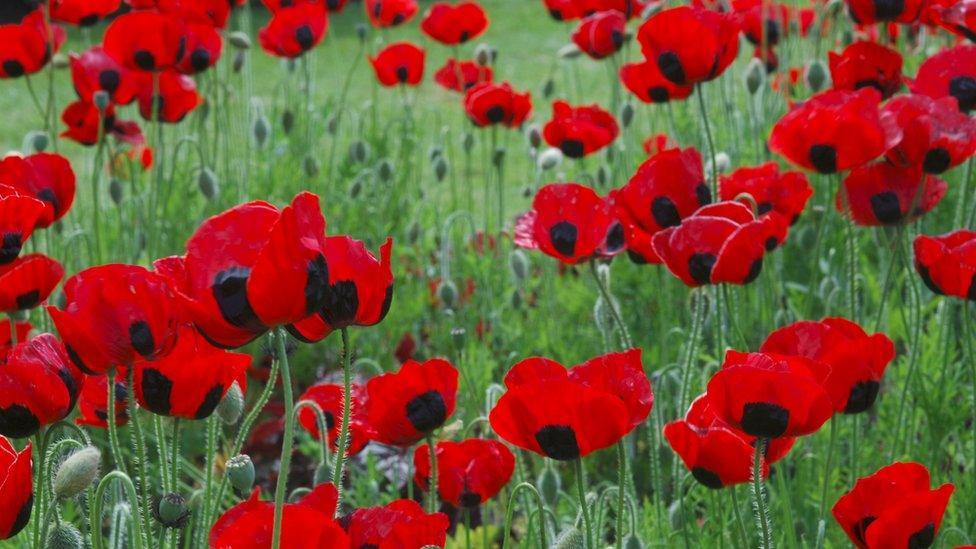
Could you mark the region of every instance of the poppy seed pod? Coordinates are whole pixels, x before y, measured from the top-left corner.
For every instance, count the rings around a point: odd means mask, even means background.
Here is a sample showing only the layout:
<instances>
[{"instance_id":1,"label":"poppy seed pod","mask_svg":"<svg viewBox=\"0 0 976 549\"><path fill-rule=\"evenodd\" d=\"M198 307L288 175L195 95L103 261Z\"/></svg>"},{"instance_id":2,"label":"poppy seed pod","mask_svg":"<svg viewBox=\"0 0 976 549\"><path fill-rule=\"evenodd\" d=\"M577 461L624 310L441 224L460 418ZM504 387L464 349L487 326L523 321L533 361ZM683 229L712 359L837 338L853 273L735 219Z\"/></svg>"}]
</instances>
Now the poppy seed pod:
<instances>
[{"instance_id":1,"label":"poppy seed pod","mask_svg":"<svg viewBox=\"0 0 976 549\"><path fill-rule=\"evenodd\" d=\"M54 69L61 70L70 67L69 58L62 53L59 52L52 57L52 66Z\"/></svg>"},{"instance_id":2,"label":"poppy seed pod","mask_svg":"<svg viewBox=\"0 0 976 549\"><path fill-rule=\"evenodd\" d=\"M198 186L201 193L206 199L211 200L218 194L218 182L217 175L209 168L205 167L201 169L198 178Z\"/></svg>"},{"instance_id":3,"label":"poppy seed pod","mask_svg":"<svg viewBox=\"0 0 976 549\"><path fill-rule=\"evenodd\" d=\"M239 421L243 413L244 403L243 393L237 383L233 383L218 406L216 411L223 422L227 425L234 425Z\"/></svg>"},{"instance_id":4,"label":"poppy seed pod","mask_svg":"<svg viewBox=\"0 0 976 549\"><path fill-rule=\"evenodd\" d=\"M157 500L153 509L153 515L165 528L180 529L186 525L190 517L190 510L185 498L181 495L177 493L170 493L165 495Z\"/></svg>"},{"instance_id":5,"label":"poppy seed pod","mask_svg":"<svg viewBox=\"0 0 976 549\"><path fill-rule=\"evenodd\" d=\"M111 104L111 97L108 92L104 90L100 90L95 92L92 97L93 103L101 114L104 114Z\"/></svg>"},{"instance_id":6,"label":"poppy seed pod","mask_svg":"<svg viewBox=\"0 0 976 549\"><path fill-rule=\"evenodd\" d=\"M538 158L537 163L538 168L543 171L547 171L556 168L561 162L563 158L563 154L558 148L550 147L541 153Z\"/></svg>"},{"instance_id":7,"label":"poppy seed pod","mask_svg":"<svg viewBox=\"0 0 976 549\"><path fill-rule=\"evenodd\" d=\"M755 95L763 85L766 79L766 73L762 61L757 58L752 58L744 70L744 80L745 86L750 95Z\"/></svg>"},{"instance_id":8,"label":"poppy seed pod","mask_svg":"<svg viewBox=\"0 0 976 549\"><path fill-rule=\"evenodd\" d=\"M123 193L124 189L122 183L117 179L114 178L110 180L109 186L109 190L110 198L117 207L121 202L123 197Z\"/></svg>"},{"instance_id":9,"label":"poppy seed pod","mask_svg":"<svg viewBox=\"0 0 976 549\"><path fill-rule=\"evenodd\" d=\"M70 456L61 464L56 473L53 485L55 493L59 499L70 499L80 494L90 487L98 475L101 459L101 452L93 446L89 446L77 451Z\"/></svg>"},{"instance_id":10,"label":"poppy seed pod","mask_svg":"<svg viewBox=\"0 0 976 549\"><path fill-rule=\"evenodd\" d=\"M820 60L813 60L807 67L805 73L805 79L807 84L813 92L817 92L821 90L826 83L827 77L827 70L824 65Z\"/></svg>"},{"instance_id":11,"label":"poppy seed pod","mask_svg":"<svg viewBox=\"0 0 976 549\"><path fill-rule=\"evenodd\" d=\"M249 456L245 454L241 454L234 457L227 461L226 466L226 472L230 481L231 485L241 493L248 493L253 488L255 477L255 469L252 461Z\"/></svg>"},{"instance_id":12,"label":"poppy seed pod","mask_svg":"<svg viewBox=\"0 0 976 549\"><path fill-rule=\"evenodd\" d=\"M85 546L81 532L75 526L68 522L64 521L54 526L48 535L45 545L45 549L81 549Z\"/></svg>"},{"instance_id":13,"label":"poppy seed pod","mask_svg":"<svg viewBox=\"0 0 976 549\"><path fill-rule=\"evenodd\" d=\"M33 131L28 134L26 141L30 151L35 151L39 153L45 151L48 147L50 141L46 132L40 131Z\"/></svg>"},{"instance_id":14,"label":"poppy seed pod","mask_svg":"<svg viewBox=\"0 0 976 549\"><path fill-rule=\"evenodd\" d=\"M582 54L582 52L576 44L571 43L564 46L557 51L557 57L564 59L574 59L579 58Z\"/></svg>"},{"instance_id":15,"label":"poppy seed pod","mask_svg":"<svg viewBox=\"0 0 976 549\"><path fill-rule=\"evenodd\" d=\"M227 36L228 42L233 46L241 50L248 50L251 46L251 39L247 34L241 31L234 31Z\"/></svg>"},{"instance_id":16,"label":"poppy seed pod","mask_svg":"<svg viewBox=\"0 0 976 549\"><path fill-rule=\"evenodd\" d=\"M645 546L639 537L633 534L630 534L625 537L623 541L623 545L624 549L644 549Z\"/></svg>"}]
</instances>

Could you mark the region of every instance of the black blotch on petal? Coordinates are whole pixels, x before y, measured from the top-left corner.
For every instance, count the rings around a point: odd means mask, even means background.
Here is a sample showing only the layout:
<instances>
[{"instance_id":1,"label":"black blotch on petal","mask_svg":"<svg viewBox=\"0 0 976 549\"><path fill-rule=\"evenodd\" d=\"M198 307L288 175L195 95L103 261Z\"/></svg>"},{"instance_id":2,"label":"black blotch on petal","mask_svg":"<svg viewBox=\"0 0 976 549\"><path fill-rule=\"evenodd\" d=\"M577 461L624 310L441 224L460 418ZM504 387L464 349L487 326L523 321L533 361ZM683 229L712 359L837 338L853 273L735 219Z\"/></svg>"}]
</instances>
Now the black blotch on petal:
<instances>
[{"instance_id":1,"label":"black blotch on petal","mask_svg":"<svg viewBox=\"0 0 976 549\"><path fill-rule=\"evenodd\" d=\"M326 426L327 430L331 430L335 428L336 424L335 415L331 412L327 411L323 411L323 416Z\"/></svg>"},{"instance_id":2,"label":"black blotch on petal","mask_svg":"<svg viewBox=\"0 0 976 549\"><path fill-rule=\"evenodd\" d=\"M199 72L204 70L210 66L211 58L210 52L203 48L197 48L190 54L190 64L195 71Z\"/></svg>"},{"instance_id":3,"label":"black blotch on petal","mask_svg":"<svg viewBox=\"0 0 976 549\"><path fill-rule=\"evenodd\" d=\"M567 221L562 221L553 225L549 231L550 241L557 252L566 257L573 257L578 236L578 231L575 225Z\"/></svg>"},{"instance_id":4,"label":"black blotch on petal","mask_svg":"<svg viewBox=\"0 0 976 549\"><path fill-rule=\"evenodd\" d=\"M23 65L19 61L13 60L5 60L2 65L5 73L10 77L17 77L22 76L25 72Z\"/></svg>"},{"instance_id":5,"label":"black blotch on petal","mask_svg":"<svg viewBox=\"0 0 976 549\"><path fill-rule=\"evenodd\" d=\"M876 517L872 516L866 516L852 526L852 531L856 539L862 544L866 544L865 534L868 526L876 520Z\"/></svg>"},{"instance_id":6,"label":"black blotch on petal","mask_svg":"<svg viewBox=\"0 0 976 549\"><path fill-rule=\"evenodd\" d=\"M677 54L673 52L665 52L658 55L657 62L658 67L661 71L663 76L675 84L682 85L686 84L686 76L680 60Z\"/></svg>"},{"instance_id":7,"label":"black blotch on petal","mask_svg":"<svg viewBox=\"0 0 976 549\"><path fill-rule=\"evenodd\" d=\"M851 389L844 411L844 413L849 414L861 413L869 409L874 404L880 389L880 382L872 380L868 380L854 384Z\"/></svg>"},{"instance_id":8,"label":"black blotch on petal","mask_svg":"<svg viewBox=\"0 0 976 549\"><path fill-rule=\"evenodd\" d=\"M98 373L92 370L85 365L77 351L69 345L65 344L66 353L73 364L80 370L84 373L88 375L97 375Z\"/></svg>"},{"instance_id":9,"label":"black blotch on petal","mask_svg":"<svg viewBox=\"0 0 976 549\"><path fill-rule=\"evenodd\" d=\"M29 522L31 515L34 497L31 493L19 510L13 522L7 535L8 539L14 536L24 529Z\"/></svg>"},{"instance_id":10,"label":"black blotch on petal","mask_svg":"<svg viewBox=\"0 0 976 549\"><path fill-rule=\"evenodd\" d=\"M102 71L99 75L99 85L101 89L111 94L117 90L121 83L121 77L118 71L111 69Z\"/></svg>"},{"instance_id":11,"label":"black blotch on petal","mask_svg":"<svg viewBox=\"0 0 976 549\"><path fill-rule=\"evenodd\" d=\"M967 298L970 300L976 301L976 275L974 275L971 280L970 285L967 291Z\"/></svg>"},{"instance_id":12,"label":"black blotch on petal","mask_svg":"<svg viewBox=\"0 0 976 549\"><path fill-rule=\"evenodd\" d=\"M468 32L464 31L460 34L459 38L459 42L461 43L465 43L469 40L470 36Z\"/></svg>"},{"instance_id":13,"label":"black blotch on petal","mask_svg":"<svg viewBox=\"0 0 976 549\"><path fill-rule=\"evenodd\" d=\"M752 282L758 277L762 270L763 264L763 258L759 258L754 260L750 267L750 269L743 281L744 285Z\"/></svg>"},{"instance_id":14,"label":"black blotch on petal","mask_svg":"<svg viewBox=\"0 0 976 549\"><path fill-rule=\"evenodd\" d=\"M262 332L265 328L253 310L248 300L246 289L247 281L250 274L250 269L242 267L234 267L217 274L212 285L212 292L223 319L232 325L240 328L255 332Z\"/></svg>"},{"instance_id":15,"label":"black blotch on petal","mask_svg":"<svg viewBox=\"0 0 976 549\"><path fill-rule=\"evenodd\" d=\"M485 117L488 122L493 123L498 123L502 121L505 117L506 113L504 107L497 105L488 108L485 112Z\"/></svg>"},{"instance_id":16,"label":"black blotch on petal","mask_svg":"<svg viewBox=\"0 0 976 549\"><path fill-rule=\"evenodd\" d=\"M712 199L711 191L709 187L703 182L701 182L696 186L695 191L696 197L700 206L703 206L711 203Z\"/></svg>"},{"instance_id":17,"label":"black blotch on petal","mask_svg":"<svg viewBox=\"0 0 976 549\"><path fill-rule=\"evenodd\" d=\"M885 95L885 91L883 87L879 81L871 79L862 80L855 82L854 87L855 90L859 90L865 88L873 88L883 95Z\"/></svg>"},{"instance_id":18,"label":"black blotch on petal","mask_svg":"<svg viewBox=\"0 0 976 549\"><path fill-rule=\"evenodd\" d=\"M623 226L619 222L613 224L609 230L605 242L605 248L608 253L615 253L621 250L624 246L625 242Z\"/></svg>"},{"instance_id":19,"label":"black blotch on petal","mask_svg":"<svg viewBox=\"0 0 976 549\"><path fill-rule=\"evenodd\" d=\"M92 15L85 16L79 19L79 27L88 27L92 26L98 22L98 15L94 14L90 14Z\"/></svg>"},{"instance_id":20,"label":"black blotch on petal","mask_svg":"<svg viewBox=\"0 0 976 549\"><path fill-rule=\"evenodd\" d=\"M49 204L52 208L55 215L56 216L60 215L61 209L60 201L51 188L45 188L37 191L37 198Z\"/></svg>"},{"instance_id":21,"label":"black blotch on petal","mask_svg":"<svg viewBox=\"0 0 976 549\"><path fill-rule=\"evenodd\" d=\"M447 410L445 402L442 395L438 391L431 390L415 397L408 402L406 408L406 412L407 418L413 427L419 432L424 433L428 433L441 426L446 419L447 415Z\"/></svg>"},{"instance_id":22,"label":"black blotch on petal","mask_svg":"<svg viewBox=\"0 0 976 549\"><path fill-rule=\"evenodd\" d=\"M324 255L320 254L309 263L306 270L307 275L305 291L305 308L307 314L311 314L322 307L326 300L328 295L329 281L328 267Z\"/></svg>"},{"instance_id":23,"label":"black blotch on petal","mask_svg":"<svg viewBox=\"0 0 976 549\"><path fill-rule=\"evenodd\" d=\"M874 214L878 221L884 224L891 224L896 223L901 220L902 216L899 199L896 193L892 191L885 191L875 195L870 198L871 207Z\"/></svg>"},{"instance_id":24,"label":"black blotch on petal","mask_svg":"<svg viewBox=\"0 0 976 549\"><path fill-rule=\"evenodd\" d=\"M396 69L395 73L397 78L400 83L404 83L408 81L409 75L409 69L405 66L401 66Z\"/></svg>"},{"instance_id":25,"label":"black blotch on petal","mask_svg":"<svg viewBox=\"0 0 976 549\"><path fill-rule=\"evenodd\" d=\"M2 242L0 242L0 265L6 264L15 260L19 254L22 248L21 234L14 232L3 234Z\"/></svg>"},{"instance_id":26,"label":"black blotch on petal","mask_svg":"<svg viewBox=\"0 0 976 549\"><path fill-rule=\"evenodd\" d=\"M20 404L12 404L5 408L0 408L0 434L12 438L25 438L30 436L37 432L40 427L40 422L36 415L28 408Z\"/></svg>"},{"instance_id":27,"label":"black blotch on petal","mask_svg":"<svg viewBox=\"0 0 976 549\"><path fill-rule=\"evenodd\" d=\"M657 224L662 228L666 228L679 225L681 224L681 217L675 204L668 196L661 196L654 199L651 204L651 214Z\"/></svg>"},{"instance_id":28,"label":"black blotch on petal","mask_svg":"<svg viewBox=\"0 0 976 549\"><path fill-rule=\"evenodd\" d=\"M958 76L951 79L949 83L949 94L957 100L960 110L967 112L976 107L976 78L969 76Z\"/></svg>"},{"instance_id":29,"label":"black blotch on petal","mask_svg":"<svg viewBox=\"0 0 976 549\"><path fill-rule=\"evenodd\" d=\"M387 315L390 309L392 303L393 295L393 285L391 284L386 290L384 300L381 307L381 311L379 317L375 320L377 323L383 320Z\"/></svg>"},{"instance_id":30,"label":"black blotch on petal","mask_svg":"<svg viewBox=\"0 0 976 549\"><path fill-rule=\"evenodd\" d=\"M808 154L811 163L818 172L824 174L830 174L837 172L837 154L836 150L832 145L824 144L815 144L810 147Z\"/></svg>"},{"instance_id":31,"label":"black blotch on petal","mask_svg":"<svg viewBox=\"0 0 976 549\"><path fill-rule=\"evenodd\" d=\"M908 542L908 549L927 549L933 545L935 537L935 525L932 523L928 523L920 530L909 537Z\"/></svg>"},{"instance_id":32,"label":"black blotch on petal","mask_svg":"<svg viewBox=\"0 0 976 549\"><path fill-rule=\"evenodd\" d=\"M35 289L17 296L15 300L18 310L27 310L36 307L40 301L40 291Z\"/></svg>"},{"instance_id":33,"label":"black blotch on petal","mask_svg":"<svg viewBox=\"0 0 976 549\"><path fill-rule=\"evenodd\" d=\"M150 368L144 368L142 374L142 381L141 386L143 395L143 399L148 409L154 413L161 415L168 415L171 410L171 399L173 387L173 382L161 372L159 370Z\"/></svg>"},{"instance_id":34,"label":"black blotch on petal","mask_svg":"<svg viewBox=\"0 0 976 549\"><path fill-rule=\"evenodd\" d=\"M743 407L741 423L744 432L753 436L764 438L775 438L783 435L787 429L790 415L788 410L775 404L762 402L746 403Z\"/></svg>"},{"instance_id":35,"label":"black blotch on petal","mask_svg":"<svg viewBox=\"0 0 976 549\"><path fill-rule=\"evenodd\" d=\"M582 158L585 154L585 147L583 141L572 139L565 139L560 144L560 149L566 157L577 159Z\"/></svg>"},{"instance_id":36,"label":"black blotch on petal","mask_svg":"<svg viewBox=\"0 0 976 549\"><path fill-rule=\"evenodd\" d=\"M550 15L554 20L558 21L562 21L563 19L562 13L559 10L555 9L550 9L549 11Z\"/></svg>"},{"instance_id":37,"label":"black blotch on petal","mask_svg":"<svg viewBox=\"0 0 976 549\"><path fill-rule=\"evenodd\" d=\"M327 323L334 328L340 328L350 325L355 321L359 306L358 290L355 281L349 280L343 280L335 283L328 288L320 314Z\"/></svg>"},{"instance_id":38,"label":"black blotch on petal","mask_svg":"<svg viewBox=\"0 0 976 549\"><path fill-rule=\"evenodd\" d=\"M696 253L691 256L688 260L688 267L689 273L693 280L700 284L708 284L711 279L711 273L717 259L714 254Z\"/></svg>"},{"instance_id":39,"label":"black blotch on petal","mask_svg":"<svg viewBox=\"0 0 976 549\"><path fill-rule=\"evenodd\" d=\"M945 148L939 147L928 150L923 161L923 169L926 173L938 175L946 171L951 163L951 158L949 152Z\"/></svg>"},{"instance_id":40,"label":"black blotch on petal","mask_svg":"<svg viewBox=\"0 0 976 549\"><path fill-rule=\"evenodd\" d=\"M65 367L60 367L57 372L57 375L64 385L69 398L69 402L65 412L70 412L74 407L80 392L80 388L69 370Z\"/></svg>"},{"instance_id":41,"label":"black blotch on petal","mask_svg":"<svg viewBox=\"0 0 976 549\"><path fill-rule=\"evenodd\" d=\"M905 8L905 4L904 0L874 0L875 18L880 21L890 21L895 19L901 15Z\"/></svg>"},{"instance_id":42,"label":"black blotch on petal","mask_svg":"<svg viewBox=\"0 0 976 549\"><path fill-rule=\"evenodd\" d=\"M398 25L402 23L405 19L405 18L402 14L398 14L393 17L392 22L393 26Z\"/></svg>"},{"instance_id":43,"label":"black blotch on petal","mask_svg":"<svg viewBox=\"0 0 976 549\"><path fill-rule=\"evenodd\" d=\"M201 419L209 417L214 411L219 404L224 393L224 389L223 385L218 383L213 386L205 395L195 414L195 419Z\"/></svg>"},{"instance_id":44,"label":"black blotch on petal","mask_svg":"<svg viewBox=\"0 0 976 549\"><path fill-rule=\"evenodd\" d=\"M669 92L666 87L662 86L655 86L648 89L647 93L651 100L655 103L665 103L670 100L670 96Z\"/></svg>"},{"instance_id":45,"label":"black blotch on petal","mask_svg":"<svg viewBox=\"0 0 976 549\"><path fill-rule=\"evenodd\" d=\"M764 246L767 251L771 251L775 249L778 245L778 241L776 237L770 236L765 240Z\"/></svg>"},{"instance_id":46,"label":"black blotch on petal","mask_svg":"<svg viewBox=\"0 0 976 549\"><path fill-rule=\"evenodd\" d=\"M757 211L758 215L762 215L767 213L773 210L773 206L769 201L765 201L757 204Z\"/></svg>"},{"instance_id":47,"label":"black blotch on petal","mask_svg":"<svg viewBox=\"0 0 976 549\"><path fill-rule=\"evenodd\" d=\"M471 508L476 507L480 504L482 500L481 496L476 493L468 491L464 491L459 497L459 503L461 507L467 508Z\"/></svg>"},{"instance_id":48,"label":"black blotch on petal","mask_svg":"<svg viewBox=\"0 0 976 549\"><path fill-rule=\"evenodd\" d=\"M304 25L297 28L294 33L295 40L299 46L303 51L307 51L313 46L314 38L313 32L309 26Z\"/></svg>"},{"instance_id":49,"label":"black blotch on petal","mask_svg":"<svg viewBox=\"0 0 976 549\"><path fill-rule=\"evenodd\" d=\"M615 50L620 49L622 47L625 38L623 33L618 31L613 31L611 34L611 41L613 44Z\"/></svg>"},{"instance_id":50,"label":"black blotch on petal","mask_svg":"<svg viewBox=\"0 0 976 549\"><path fill-rule=\"evenodd\" d=\"M131 323L128 330L132 347L137 352L143 357L148 359L152 358L155 350L155 344L152 332L147 322L142 320Z\"/></svg>"},{"instance_id":51,"label":"black blotch on petal","mask_svg":"<svg viewBox=\"0 0 976 549\"><path fill-rule=\"evenodd\" d=\"M580 451L574 430L570 426L558 425L547 425L535 433L535 438L544 454L553 459L564 461L574 460L580 456Z\"/></svg>"},{"instance_id":52,"label":"black blotch on petal","mask_svg":"<svg viewBox=\"0 0 976 549\"><path fill-rule=\"evenodd\" d=\"M139 50L134 53L133 60L140 69L147 71L151 71L155 69L155 60L153 55L151 52L144 50Z\"/></svg>"},{"instance_id":53,"label":"black blotch on petal","mask_svg":"<svg viewBox=\"0 0 976 549\"><path fill-rule=\"evenodd\" d=\"M724 486L719 476L713 472L701 467L695 467L691 469L692 476L701 484L711 489L720 489Z\"/></svg>"},{"instance_id":54,"label":"black blotch on petal","mask_svg":"<svg viewBox=\"0 0 976 549\"><path fill-rule=\"evenodd\" d=\"M924 284L934 293L938 295L945 295L945 292L935 284L930 274L929 268L923 265L916 265L916 268ZM970 286L970 293L972 293L976 284ZM973 280L976 280L975 276Z\"/></svg>"},{"instance_id":55,"label":"black blotch on petal","mask_svg":"<svg viewBox=\"0 0 976 549\"><path fill-rule=\"evenodd\" d=\"M648 263L647 259L639 253L629 249L627 251L628 258L635 264L640 265L644 265Z\"/></svg>"}]
</instances>

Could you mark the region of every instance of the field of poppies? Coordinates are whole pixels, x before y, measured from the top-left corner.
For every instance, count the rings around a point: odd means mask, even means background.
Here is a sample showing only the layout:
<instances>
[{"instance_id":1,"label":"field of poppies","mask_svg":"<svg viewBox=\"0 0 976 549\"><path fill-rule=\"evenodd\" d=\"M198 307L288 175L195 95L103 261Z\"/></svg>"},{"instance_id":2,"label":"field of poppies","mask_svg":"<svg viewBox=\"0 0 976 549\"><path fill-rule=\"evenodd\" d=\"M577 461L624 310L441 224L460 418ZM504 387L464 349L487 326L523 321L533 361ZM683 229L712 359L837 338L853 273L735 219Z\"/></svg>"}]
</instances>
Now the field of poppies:
<instances>
[{"instance_id":1,"label":"field of poppies","mask_svg":"<svg viewBox=\"0 0 976 549\"><path fill-rule=\"evenodd\" d=\"M748 547L909 549L976 547L976 258L976 120L976 0L691 0L128 0L6 0L0 4L0 518L0 548L535 548Z\"/></svg>"}]
</instances>

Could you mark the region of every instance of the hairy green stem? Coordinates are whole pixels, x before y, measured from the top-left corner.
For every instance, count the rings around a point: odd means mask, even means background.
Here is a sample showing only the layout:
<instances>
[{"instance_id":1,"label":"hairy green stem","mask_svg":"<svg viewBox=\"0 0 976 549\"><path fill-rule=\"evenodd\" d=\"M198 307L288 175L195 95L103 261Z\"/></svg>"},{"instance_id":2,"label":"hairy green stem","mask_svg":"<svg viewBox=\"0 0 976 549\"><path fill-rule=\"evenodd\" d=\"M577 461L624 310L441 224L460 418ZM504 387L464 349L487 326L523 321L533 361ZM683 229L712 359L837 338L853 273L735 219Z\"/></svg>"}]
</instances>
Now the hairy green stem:
<instances>
[{"instance_id":1,"label":"hairy green stem","mask_svg":"<svg viewBox=\"0 0 976 549\"><path fill-rule=\"evenodd\" d=\"M428 512L433 513L437 512L439 506L438 481L438 467L436 449L436 443L432 434L426 435L426 443L429 451L430 469L430 478L428 484Z\"/></svg>"},{"instance_id":2,"label":"hairy green stem","mask_svg":"<svg viewBox=\"0 0 976 549\"><path fill-rule=\"evenodd\" d=\"M584 484L584 472L581 458L576 458L574 462L575 472L575 481L578 494L580 509L583 520L586 539L586 547L589 549L593 547L593 530L588 503L586 497L586 492Z\"/></svg>"},{"instance_id":3,"label":"hairy green stem","mask_svg":"<svg viewBox=\"0 0 976 549\"><path fill-rule=\"evenodd\" d=\"M283 327L278 327L276 337L277 359L281 361L281 369L284 398L285 428L277 484L275 492L275 499L274 518L272 534L272 549L279 549L281 544L281 535L282 521L293 445L295 420L293 411L294 407L294 397L289 364L286 349L287 333Z\"/></svg>"},{"instance_id":4,"label":"hairy green stem","mask_svg":"<svg viewBox=\"0 0 976 549\"><path fill-rule=\"evenodd\" d=\"M343 412L341 421L333 479L333 483L337 491L337 499L336 512L339 513L343 491L342 484L345 464L347 459L347 449L349 441L349 430L351 411L351 374L349 363L351 352L347 328L342 328L340 332L342 343L343 397Z\"/></svg>"},{"instance_id":5,"label":"hairy green stem","mask_svg":"<svg viewBox=\"0 0 976 549\"><path fill-rule=\"evenodd\" d=\"M760 531L761 549L772 549L772 538L770 524L763 486L762 467L764 450L769 440L760 438L756 442L751 480L752 484L753 496L756 513L757 521Z\"/></svg>"}]
</instances>

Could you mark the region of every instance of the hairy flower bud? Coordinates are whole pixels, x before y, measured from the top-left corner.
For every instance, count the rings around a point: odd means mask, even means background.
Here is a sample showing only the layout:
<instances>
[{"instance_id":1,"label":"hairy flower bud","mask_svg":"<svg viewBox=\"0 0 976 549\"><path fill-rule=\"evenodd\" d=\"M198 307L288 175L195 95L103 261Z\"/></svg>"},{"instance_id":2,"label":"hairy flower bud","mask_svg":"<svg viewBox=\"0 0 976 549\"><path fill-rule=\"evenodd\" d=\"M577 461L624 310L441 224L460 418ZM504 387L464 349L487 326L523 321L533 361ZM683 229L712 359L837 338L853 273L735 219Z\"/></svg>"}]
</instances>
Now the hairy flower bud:
<instances>
[{"instance_id":1,"label":"hairy flower bud","mask_svg":"<svg viewBox=\"0 0 976 549\"><path fill-rule=\"evenodd\" d=\"M67 499L72 498L80 494L90 487L98 475L101 461L101 453L96 447L88 446L73 453L58 467L53 484L55 493L59 499Z\"/></svg>"},{"instance_id":2,"label":"hairy flower bud","mask_svg":"<svg viewBox=\"0 0 976 549\"><path fill-rule=\"evenodd\" d=\"M218 416L226 425L234 425L239 421L242 415L244 407L244 397L240 387L235 381L230 387L216 409Z\"/></svg>"}]
</instances>

